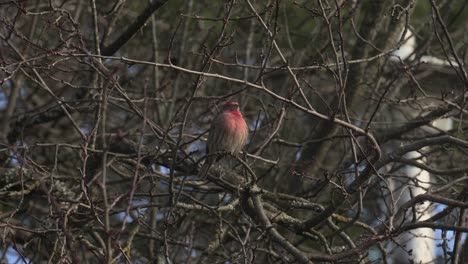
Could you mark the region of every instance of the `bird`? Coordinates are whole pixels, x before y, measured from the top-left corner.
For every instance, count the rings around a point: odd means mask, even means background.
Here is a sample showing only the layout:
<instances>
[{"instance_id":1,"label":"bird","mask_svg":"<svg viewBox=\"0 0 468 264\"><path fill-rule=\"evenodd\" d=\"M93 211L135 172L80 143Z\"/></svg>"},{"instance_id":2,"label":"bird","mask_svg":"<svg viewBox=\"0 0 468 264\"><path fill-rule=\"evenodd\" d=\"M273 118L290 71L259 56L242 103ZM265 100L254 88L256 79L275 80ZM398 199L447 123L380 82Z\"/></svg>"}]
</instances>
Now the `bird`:
<instances>
[{"instance_id":1,"label":"bird","mask_svg":"<svg viewBox=\"0 0 468 264\"><path fill-rule=\"evenodd\" d=\"M247 142L248 134L248 127L239 109L239 104L234 101L228 101L223 105L222 110L213 120L210 127L206 150L207 157L202 167L199 172L198 177L202 179L205 179L211 166L212 166L215 161L219 161L224 155L221 154L222 152L229 153L233 155L238 155ZM220 155L215 155L215 153L220 153Z\"/></svg>"},{"instance_id":2,"label":"bird","mask_svg":"<svg viewBox=\"0 0 468 264\"><path fill-rule=\"evenodd\" d=\"M415 59L416 39L416 38L413 33L410 29L407 29L407 30L404 36L402 45L397 49L391 53L390 60L396 62L407 60L407 59L411 61ZM403 30L402 35L404 32Z\"/></svg>"}]
</instances>

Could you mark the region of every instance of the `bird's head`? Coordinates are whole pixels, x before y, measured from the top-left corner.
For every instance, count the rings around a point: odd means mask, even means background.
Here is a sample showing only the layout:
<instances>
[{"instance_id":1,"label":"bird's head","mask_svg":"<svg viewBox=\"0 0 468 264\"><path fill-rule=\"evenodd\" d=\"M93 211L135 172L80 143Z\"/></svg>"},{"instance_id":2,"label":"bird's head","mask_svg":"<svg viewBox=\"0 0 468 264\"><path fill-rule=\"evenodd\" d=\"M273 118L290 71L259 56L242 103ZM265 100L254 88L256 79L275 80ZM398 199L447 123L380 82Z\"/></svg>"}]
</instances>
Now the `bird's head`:
<instances>
[{"instance_id":1,"label":"bird's head","mask_svg":"<svg viewBox=\"0 0 468 264\"><path fill-rule=\"evenodd\" d=\"M224 112L228 111L230 112L234 111L235 112L239 111L239 104L237 102L233 101L230 101L226 102L223 106L223 110Z\"/></svg>"}]
</instances>

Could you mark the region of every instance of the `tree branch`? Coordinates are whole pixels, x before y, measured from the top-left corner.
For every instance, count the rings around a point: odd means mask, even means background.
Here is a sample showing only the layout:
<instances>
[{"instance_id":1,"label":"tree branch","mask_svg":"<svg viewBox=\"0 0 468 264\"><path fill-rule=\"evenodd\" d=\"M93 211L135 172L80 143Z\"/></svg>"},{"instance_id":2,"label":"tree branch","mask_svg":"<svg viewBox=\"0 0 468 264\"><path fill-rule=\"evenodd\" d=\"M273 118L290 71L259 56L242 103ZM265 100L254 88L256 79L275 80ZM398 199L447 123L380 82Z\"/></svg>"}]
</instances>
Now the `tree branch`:
<instances>
[{"instance_id":1,"label":"tree branch","mask_svg":"<svg viewBox=\"0 0 468 264\"><path fill-rule=\"evenodd\" d=\"M146 22L156 10L163 6L168 0L151 0L150 3L127 29L111 44L107 46L103 46L103 43L101 43L101 54L105 56L110 56L114 54L124 45L144 26Z\"/></svg>"}]
</instances>

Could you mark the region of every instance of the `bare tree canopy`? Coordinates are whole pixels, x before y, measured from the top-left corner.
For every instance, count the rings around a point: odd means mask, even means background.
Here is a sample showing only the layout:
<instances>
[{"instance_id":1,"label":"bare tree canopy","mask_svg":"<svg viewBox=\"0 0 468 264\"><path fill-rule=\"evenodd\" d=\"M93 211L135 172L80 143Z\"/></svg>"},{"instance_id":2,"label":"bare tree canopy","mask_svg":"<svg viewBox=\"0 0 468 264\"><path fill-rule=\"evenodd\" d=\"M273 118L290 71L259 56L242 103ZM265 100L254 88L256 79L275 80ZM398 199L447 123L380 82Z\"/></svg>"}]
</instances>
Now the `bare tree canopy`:
<instances>
[{"instance_id":1,"label":"bare tree canopy","mask_svg":"<svg viewBox=\"0 0 468 264\"><path fill-rule=\"evenodd\" d=\"M468 213L468 116L467 33L468 1L403 0L383 1L331 0L301 1L117 0L0 0L0 263L454 263L468 262ZM231 151L205 152L211 124L226 101L237 101L249 131L247 145L238 153L246 140L245 126ZM229 140L229 133L210 142L212 149L223 150L221 140Z\"/></svg>"}]
</instances>

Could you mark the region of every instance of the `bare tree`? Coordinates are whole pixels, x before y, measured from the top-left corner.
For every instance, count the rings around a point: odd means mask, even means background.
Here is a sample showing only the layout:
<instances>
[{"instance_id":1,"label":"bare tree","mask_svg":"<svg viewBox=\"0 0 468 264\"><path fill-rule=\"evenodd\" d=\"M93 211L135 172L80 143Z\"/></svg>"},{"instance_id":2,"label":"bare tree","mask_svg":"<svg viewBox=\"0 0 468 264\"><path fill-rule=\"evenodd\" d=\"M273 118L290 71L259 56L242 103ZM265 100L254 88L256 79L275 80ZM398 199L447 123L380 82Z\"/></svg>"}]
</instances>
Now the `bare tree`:
<instances>
[{"instance_id":1,"label":"bare tree","mask_svg":"<svg viewBox=\"0 0 468 264\"><path fill-rule=\"evenodd\" d=\"M2 261L8 263L413 263L462 263L468 256L465 244L468 170L467 105L468 90L466 30L467 1L354 1L332 0L302 1L176 1L16 0L0 2L0 225ZM225 100L238 101L251 133L241 156L227 156L228 161L210 167L207 181L196 177L206 158L205 143L211 120Z\"/></svg>"}]
</instances>

